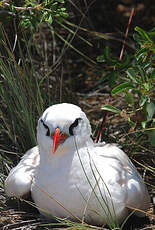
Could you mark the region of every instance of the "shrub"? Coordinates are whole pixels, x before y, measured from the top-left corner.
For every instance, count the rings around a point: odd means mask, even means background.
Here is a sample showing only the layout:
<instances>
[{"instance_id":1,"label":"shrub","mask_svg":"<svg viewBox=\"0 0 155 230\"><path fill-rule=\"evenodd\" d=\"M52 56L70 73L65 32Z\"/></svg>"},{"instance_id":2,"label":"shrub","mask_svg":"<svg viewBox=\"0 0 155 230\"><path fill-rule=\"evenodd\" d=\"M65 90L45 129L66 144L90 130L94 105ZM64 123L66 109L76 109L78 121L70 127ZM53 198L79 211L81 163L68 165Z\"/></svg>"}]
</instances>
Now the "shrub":
<instances>
[{"instance_id":1,"label":"shrub","mask_svg":"<svg viewBox=\"0 0 155 230\"><path fill-rule=\"evenodd\" d=\"M135 29L136 32L133 37L134 37L136 48L136 52L132 55L126 53L122 61L118 58L112 58L109 47L105 47L104 55L98 57L96 61L106 64L106 75L103 77L109 80L109 85L112 89L111 93L113 96L117 96L117 94L124 93L125 98L128 108L121 110L110 105L103 105L102 109L111 111L117 113L126 118L131 126L139 126L140 122L142 129L146 130L150 141L153 146L155 146L155 121L153 117L155 112L155 105L154 98L155 84L154 86L155 74L154 64L155 58L155 28L149 32L147 32L137 26ZM118 76L121 81L119 85L115 86L117 82Z\"/></svg>"}]
</instances>

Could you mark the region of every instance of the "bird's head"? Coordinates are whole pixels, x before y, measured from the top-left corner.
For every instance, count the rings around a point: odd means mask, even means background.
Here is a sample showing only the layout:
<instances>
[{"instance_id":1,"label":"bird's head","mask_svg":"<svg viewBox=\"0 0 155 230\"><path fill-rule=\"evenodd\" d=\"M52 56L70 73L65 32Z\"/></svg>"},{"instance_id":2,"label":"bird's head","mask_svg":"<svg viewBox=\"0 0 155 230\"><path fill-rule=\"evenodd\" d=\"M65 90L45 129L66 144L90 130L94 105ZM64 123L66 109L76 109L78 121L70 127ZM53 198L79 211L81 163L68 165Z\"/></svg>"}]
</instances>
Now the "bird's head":
<instances>
[{"instance_id":1,"label":"bird's head","mask_svg":"<svg viewBox=\"0 0 155 230\"><path fill-rule=\"evenodd\" d=\"M74 137L77 143L80 147L84 146L89 139L90 141L91 129L90 124L85 114L78 106L71 104L65 103L61 103L63 104L58 104L51 106L45 110L38 122L37 131L37 138L40 149L41 148L45 151L49 153L54 154L58 152L63 152L71 148L75 145L74 141Z\"/></svg>"}]
</instances>

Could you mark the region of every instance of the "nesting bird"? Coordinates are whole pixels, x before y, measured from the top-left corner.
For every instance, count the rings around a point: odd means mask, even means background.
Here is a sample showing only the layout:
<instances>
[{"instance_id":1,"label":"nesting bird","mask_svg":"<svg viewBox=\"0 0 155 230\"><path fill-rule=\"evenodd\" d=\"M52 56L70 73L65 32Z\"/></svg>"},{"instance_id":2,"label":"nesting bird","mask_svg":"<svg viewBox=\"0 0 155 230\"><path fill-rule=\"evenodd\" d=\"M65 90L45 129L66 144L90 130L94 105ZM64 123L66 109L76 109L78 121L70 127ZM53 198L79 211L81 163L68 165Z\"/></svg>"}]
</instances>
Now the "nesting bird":
<instances>
[{"instance_id":1,"label":"nesting bird","mask_svg":"<svg viewBox=\"0 0 155 230\"><path fill-rule=\"evenodd\" d=\"M85 114L78 106L71 104L64 103L62 104L57 104L47 108L38 122L37 131L37 136L38 146L31 149L26 153L16 167L11 170L5 182L6 193L10 196L23 197L30 192L35 203L42 215L49 216L55 216L63 218L68 218L75 221L79 220L98 225L108 224L112 221L117 222L122 222L134 208L145 211L149 208L150 198L146 187L140 175L126 154L114 144L97 144L92 141L91 136L91 126ZM144 212L135 211L135 214L141 216Z\"/></svg>"}]
</instances>

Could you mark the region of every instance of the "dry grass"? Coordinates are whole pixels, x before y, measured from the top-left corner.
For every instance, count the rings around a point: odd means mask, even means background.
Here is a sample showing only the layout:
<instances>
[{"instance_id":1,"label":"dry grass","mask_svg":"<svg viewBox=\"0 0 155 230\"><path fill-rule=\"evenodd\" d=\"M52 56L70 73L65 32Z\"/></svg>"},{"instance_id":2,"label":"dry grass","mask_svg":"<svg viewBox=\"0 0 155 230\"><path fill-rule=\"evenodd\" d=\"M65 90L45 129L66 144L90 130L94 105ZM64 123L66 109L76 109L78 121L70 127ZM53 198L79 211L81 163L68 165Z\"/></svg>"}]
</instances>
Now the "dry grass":
<instances>
[{"instance_id":1,"label":"dry grass","mask_svg":"<svg viewBox=\"0 0 155 230\"><path fill-rule=\"evenodd\" d=\"M5 91L5 97L0 99L0 110L4 113L0 115L1 122L0 141L0 229L23 230L36 229L40 230L59 229L68 229L72 230L81 229L95 229L94 228L60 220L60 223L51 223L41 217L37 210L26 202L15 199L9 199L6 195L4 189L4 181L9 171L19 160L24 151L35 145L35 126L40 113L49 105L56 102L73 102L81 106L88 116L92 124L95 135L97 129L102 119L102 115L101 107L109 97L110 93L110 88L106 85L94 89L103 73L103 70L98 67L87 58L87 62L85 65L86 59L81 59L74 51L67 52L68 46L71 47L70 42L75 38L74 36L65 43L56 40L55 35L44 24L41 32L33 35L25 47L28 52L26 57L22 52L22 48L16 57L14 50L11 54L7 48L5 51L10 59L10 65L6 64L4 57L4 49L1 50L0 58L1 62L1 69L3 65L3 75L1 72L1 81L4 85L1 89L5 90L4 77L7 73L8 78L17 74L20 80L20 94L25 92L31 95L31 111L29 106L29 102L25 101L27 94L23 93L23 101L20 101L20 107L15 110L14 104L10 104L10 99L14 103L16 98L14 94L9 95ZM103 131L103 138L105 141L119 143L127 153L136 166L142 176L148 187L151 198L155 198L154 172L155 164L154 157L155 155L154 150L147 141L147 136L142 132L139 133L135 130L131 130L123 119L117 115L109 113L106 119ZM144 230L155 229L154 216L153 217L154 209L153 203L147 213L147 218L142 219L131 217L128 222L124 227L124 230ZM97 57L97 53L96 48L98 43L101 50L102 48L102 42L93 40L93 48L85 43L81 45L81 39L77 44L81 46L81 50L86 51L87 57ZM121 108L124 102L122 97L111 98L111 104ZM21 133L19 128L14 126L20 122L24 134ZM33 76L35 80L35 87L31 88L31 84L34 83L29 81ZM27 106L25 112L19 117L19 112L24 109L25 104ZM36 95L32 89L38 88L37 95L38 100L36 100ZM14 92L14 82L9 92L10 93ZM22 62L21 69L17 68L20 61ZM34 48L36 54L29 53ZM77 40L73 41L74 46ZM26 85L22 84L27 80ZM17 98L19 91L17 88ZM33 43L35 47L31 48ZM10 105L10 114L8 110ZM105 19L105 23L109 23ZM6 101L7 96L8 95L7 104ZM67 226L64 226L64 221Z\"/></svg>"}]
</instances>

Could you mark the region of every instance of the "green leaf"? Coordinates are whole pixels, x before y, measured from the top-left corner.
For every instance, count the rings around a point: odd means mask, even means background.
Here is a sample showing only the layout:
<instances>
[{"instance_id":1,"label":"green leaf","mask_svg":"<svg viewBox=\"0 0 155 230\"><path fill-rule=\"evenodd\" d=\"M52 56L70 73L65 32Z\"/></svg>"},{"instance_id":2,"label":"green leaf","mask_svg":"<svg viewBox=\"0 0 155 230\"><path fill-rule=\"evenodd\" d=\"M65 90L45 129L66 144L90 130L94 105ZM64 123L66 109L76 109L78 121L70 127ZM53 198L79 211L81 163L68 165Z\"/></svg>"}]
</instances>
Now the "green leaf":
<instances>
[{"instance_id":1,"label":"green leaf","mask_svg":"<svg viewBox=\"0 0 155 230\"><path fill-rule=\"evenodd\" d=\"M138 81L136 77L136 73L134 69L133 68L129 68L126 72L127 74L133 82L138 83Z\"/></svg>"},{"instance_id":2,"label":"green leaf","mask_svg":"<svg viewBox=\"0 0 155 230\"><path fill-rule=\"evenodd\" d=\"M153 42L154 44L155 42L155 26L152 30L152 31L149 32L149 35L151 39Z\"/></svg>"},{"instance_id":3,"label":"green leaf","mask_svg":"<svg viewBox=\"0 0 155 230\"><path fill-rule=\"evenodd\" d=\"M151 59L146 61L144 63L144 60L142 64L141 62L142 67L144 70L149 68L150 67L151 69L152 64L152 60Z\"/></svg>"},{"instance_id":4,"label":"green leaf","mask_svg":"<svg viewBox=\"0 0 155 230\"><path fill-rule=\"evenodd\" d=\"M134 40L140 45L142 44L142 42L140 38L140 35L136 33L134 33L133 36Z\"/></svg>"},{"instance_id":5,"label":"green leaf","mask_svg":"<svg viewBox=\"0 0 155 230\"><path fill-rule=\"evenodd\" d=\"M99 56L96 58L97 62L104 63L102 62L106 62L105 61L104 55L100 55L102 56Z\"/></svg>"},{"instance_id":6,"label":"green leaf","mask_svg":"<svg viewBox=\"0 0 155 230\"><path fill-rule=\"evenodd\" d=\"M114 113L120 114L121 112L121 110L120 110L115 107L111 105L107 104L108 105L103 105L105 106L101 107L102 110L106 110Z\"/></svg>"},{"instance_id":7,"label":"green leaf","mask_svg":"<svg viewBox=\"0 0 155 230\"><path fill-rule=\"evenodd\" d=\"M124 82L126 83L123 83L119 85L112 90L112 95L118 94L122 92L124 92L130 89L135 89L135 88L133 84L129 82Z\"/></svg>"},{"instance_id":8,"label":"green leaf","mask_svg":"<svg viewBox=\"0 0 155 230\"><path fill-rule=\"evenodd\" d=\"M149 82L145 82L143 85L146 91L149 91L150 90L150 86Z\"/></svg>"},{"instance_id":9,"label":"green leaf","mask_svg":"<svg viewBox=\"0 0 155 230\"><path fill-rule=\"evenodd\" d=\"M62 12L66 11L66 8L62 8L60 9L61 11Z\"/></svg>"},{"instance_id":10,"label":"green leaf","mask_svg":"<svg viewBox=\"0 0 155 230\"><path fill-rule=\"evenodd\" d=\"M151 143L151 145L155 147L155 127L154 130L152 130L148 132L149 140Z\"/></svg>"},{"instance_id":11,"label":"green leaf","mask_svg":"<svg viewBox=\"0 0 155 230\"><path fill-rule=\"evenodd\" d=\"M51 8L50 6L51 10L56 11L57 10L58 2L54 2L51 6Z\"/></svg>"},{"instance_id":12,"label":"green leaf","mask_svg":"<svg viewBox=\"0 0 155 230\"><path fill-rule=\"evenodd\" d=\"M152 102L148 103L147 103L146 107L147 115L147 122L152 120L153 115L154 117L155 109L155 104Z\"/></svg>"},{"instance_id":13,"label":"green leaf","mask_svg":"<svg viewBox=\"0 0 155 230\"><path fill-rule=\"evenodd\" d=\"M147 41L152 42L152 41L149 37L147 33L142 29L140 27L136 26L135 28L135 32L136 30L141 36L143 40Z\"/></svg>"},{"instance_id":14,"label":"green leaf","mask_svg":"<svg viewBox=\"0 0 155 230\"><path fill-rule=\"evenodd\" d=\"M134 105L134 97L132 93L128 92L127 92L125 96L125 98L128 104L133 105Z\"/></svg>"},{"instance_id":15,"label":"green leaf","mask_svg":"<svg viewBox=\"0 0 155 230\"><path fill-rule=\"evenodd\" d=\"M113 65L117 63L118 61L116 59L112 59L110 53L110 47L108 46L106 46L104 50L104 54L105 60L106 60L108 64Z\"/></svg>"},{"instance_id":16,"label":"green leaf","mask_svg":"<svg viewBox=\"0 0 155 230\"><path fill-rule=\"evenodd\" d=\"M142 128L145 129L146 127L147 121L142 121L141 124Z\"/></svg>"},{"instance_id":17,"label":"green leaf","mask_svg":"<svg viewBox=\"0 0 155 230\"><path fill-rule=\"evenodd\" d=\"M47 20L47 23L48 21L51 25L53 21L53 19L51 15L50 14L49 17Z\"/></svg>"},{"instance_id":18,"label":"green leaf","mask_svg":"<svg viewBox=\"0 0 155 230\"><path fill-rule=\"evenodd\" d=\"M128 120L128 124L129 122L130 126L134 126L132 127L136 126L136 122L133 122L129 116Z\"/></svg>"},{"instance_id":19,"label":"green leaf","mask_svg":"<svg viewBox=\"0 0 155 230\"><path fill-rule=\"evenodd\" d=\"M69 16L68 13L64 12L60 12L60 16L65 17L63 18L67 18Z\"/></svg>"},{"instance_id":20,"label":"green leaf","mask_svg":"<svg viewBox=\"0 0 155 230\"><path fill-rule=\"evenodd\" d=\"M150 77L152 80L155 79L155 69L153 69L151 74Z\"/></svg>"},{"instance_id":21,"label":"green leaf","mask_svg":"<svg viewBox=\"0 0 155 230\"><path fill-rule=\"evenodd\" d=\"M114 85L119 74L118 71L114 71L110 73L109 76L109 86L111 89Z\"/></svg>"},{"instance_id":22,"label":"green leaf","mask_svg":"<svg viewBox=\"0 0 155 230\"><path fill-rule=\"evenodd\" d=\"M144 106L144 105L146 102L148 98L146 97L148 96L141 96L139 103L140 107Z\"/></svg>"},{"instance_id":23,"label":"green leaf","mask_svg":"<svg viewBox=\"0 0 155 230\"><path fill-rule=\"evenodd\" d=\"M10 11L14 12L15 14L16 10L14 6L13 2L12 1L9 5Z\"/></svg>"},{"instance_id":24,"label":"green leaf","mask_svg":"<svg viewBox=\"0 0 155 230\"><path fill-rule=\"evenodd\" d=\"M65 0L58 0L56 1L62 4L66 3L63 1Z\"/></svg>"},{"instance_id":25,"label":"green leaf","mask_svg":"<svg viewBox=\"0 0 155 230\"><path fill-rule=\"evenodd\" d=\"M131 57L133 56L127 54L126 52L125 54L122 61L120 63L120 68L119 66L120 70L122 70L126 68L130 65L131 61Z\"/></svg>"},{"instance_id":26,"label":"green leaf","mask_svg":"<svg viewBox=\"0 0 155 230\"><path fill-rule=\"evenodd\" d=\"M146 73L142 67L143 66L139 64L138 66L137 64L137 67L140 73L142 82L146 81L145 80L145 77Z\"/></svg>"},{"instance_id":27,"label":"green leaf","mask_svg":"<svg viewBox=\"0 0 155 230\"><path fill-rule=\"evenodd\" d=\"M26 19L21 20L20 24L22 24L20 25L26 28L32 25L32 23L30 19L28 18L24 18Z\"/></svg>"},{"instance_id":28,"label":"green leaf","mask_svg":"<svg viewBox=\"0 0 155 230\"><path fill-rule=\"evenodd\" d=\"M136 55L136 58L138 62L143 56L149 52L148 48L143 48L139 50L138 51Z\"/></svg>"}]
</instances>

